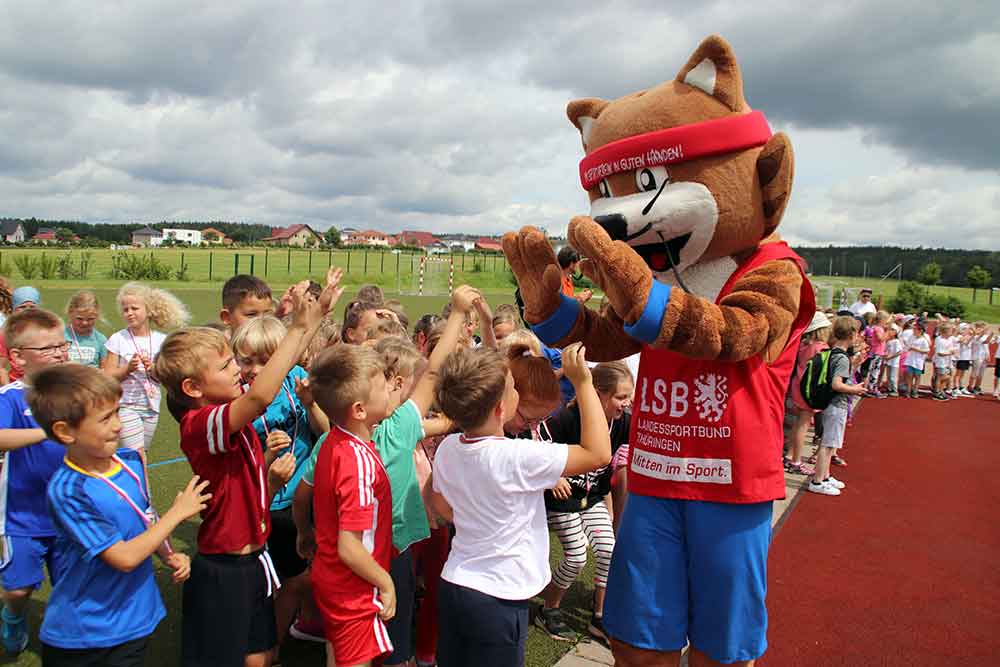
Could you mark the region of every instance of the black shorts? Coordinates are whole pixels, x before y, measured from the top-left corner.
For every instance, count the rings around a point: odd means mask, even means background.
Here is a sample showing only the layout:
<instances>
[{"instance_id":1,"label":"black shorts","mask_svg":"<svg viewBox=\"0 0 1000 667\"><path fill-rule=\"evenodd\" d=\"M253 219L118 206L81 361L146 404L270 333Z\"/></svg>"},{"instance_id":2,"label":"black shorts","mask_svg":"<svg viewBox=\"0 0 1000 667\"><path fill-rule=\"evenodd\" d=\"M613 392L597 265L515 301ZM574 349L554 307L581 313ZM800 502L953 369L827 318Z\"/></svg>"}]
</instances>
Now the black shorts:
<instances>
[{"instance_id":1,"label":"black shorts","mask_svg":"<svg viewBox=\"0 0 1000 667\"><path fill-rule=\"evenodd\" d=\"M394 651L383 659L384 664L394 665L408 662L413 656L413 620L414 616L416 580L411 548L408 548L391 559L390 574L395 588L397 605L395 616L387 622L386 626Z\"/></svg>"},{"instance_id":2,"label":"black shorts","mask_svg":"<svg viewBox=\"0 0 1000 667\"><path fill-rule=\"evenodd\" d=\"M246 655L271 650L277 642L274 606L274 583L267 573L266 552L262 550L251 554L241 556L220 554L205 555L197 553L191 562L191 576L183 586L182 619L182 664L186 667L243 667Z\"/></svg>"},{"instance_id":3,"label":"black shorts","mask_svg":"<svg viewBox=\"0 0 1000 667\"><path fill-rule=\"evenodd\" d=\"M994 374L995 378L1000 379L1000 358L999 358L995 360Z\"/></svg>"},{"instance_id":4,"label":"black shorts","mask_svg":"<svg viewBox=\"0 0 1000 667\"><path fill-rule=\"evenodd\" d=\"M300 558L296 550L297 530L292 515L291 507L280 510L271 510L271 532L267 542L268 550L281 581L300 575L307 570L308 562Z\"/></svg>"},{"instance_id":5,"label":"black shorts","mask_svg":"<svg viewBox=\"0 0 1000 667\"><path fill-rule=\"evenodd\" d=\"M971 360L956 360L956 369L960 371L965 371L971 368Z\"/></svg>"},{"instance_id":6,"label":"black shorts","mask_svg":"<svg viewBox=\"0 0 1000 667\"><path fill-rule=\"evenodd\" d=\"M148 637L144 637L107 648L69 649L55 647L42 643L42 664L46 667L142 667L145 663L145 653Z\"/></svg>"},{"instance_id":7,"label":"black shorts","mask_svg":"<svg viewBox=\"0 0 1000 667\"><path fill-rule=\"evenodd\" d=\"M524 664L529 620L528 601L510 601L496 598L476 590L454 584L442 578L439 583L439 596L438 609L440 633L436 656L439 667L466 667L473 664L479 667L505 667Z\"/></svg>"}]
</instances>

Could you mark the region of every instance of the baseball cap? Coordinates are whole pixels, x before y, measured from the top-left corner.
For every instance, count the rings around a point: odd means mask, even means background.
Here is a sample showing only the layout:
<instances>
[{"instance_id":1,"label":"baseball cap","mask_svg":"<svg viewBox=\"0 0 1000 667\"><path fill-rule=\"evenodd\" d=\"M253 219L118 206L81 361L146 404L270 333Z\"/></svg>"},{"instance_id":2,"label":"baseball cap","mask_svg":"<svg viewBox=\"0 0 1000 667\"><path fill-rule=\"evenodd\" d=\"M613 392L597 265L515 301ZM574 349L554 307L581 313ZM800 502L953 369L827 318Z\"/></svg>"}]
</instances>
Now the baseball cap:
<instances>
[{"instance_id":1,"label":"baseball cap","mask_svg":"<svg viewBox=\"0 0 1000 667\"><path fill-rule=\"evenodd\" d=\"M15 289L12 293L12 307L15 309L25 303L30 302L40 306L41 300L40 292L36 288L29 286L23 286Z\"/></svg>"}]
</instances>

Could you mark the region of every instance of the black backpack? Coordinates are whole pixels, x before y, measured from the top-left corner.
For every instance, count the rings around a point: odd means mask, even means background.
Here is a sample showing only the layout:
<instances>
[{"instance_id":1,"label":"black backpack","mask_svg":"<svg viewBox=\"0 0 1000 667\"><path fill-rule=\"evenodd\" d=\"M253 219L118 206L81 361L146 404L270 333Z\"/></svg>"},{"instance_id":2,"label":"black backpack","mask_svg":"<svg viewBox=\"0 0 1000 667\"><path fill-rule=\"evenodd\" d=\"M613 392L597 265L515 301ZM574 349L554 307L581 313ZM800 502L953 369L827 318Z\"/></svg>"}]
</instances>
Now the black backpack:
<instances>
[{"instance_id":1,"label":"black backpack","mask_svg":"<svg viewBox=\"0 0 1000 667\"><path fill-rule=\"evenodd\" d=\"M817 410L823 410L829 405L836 393L833 389L832 357L838 354L846 357L847 353L843 350L838 348L831 348L822 351L813 356L807 363L799 379L801 395L808 406Z\"/></svg>"}]
</instances>

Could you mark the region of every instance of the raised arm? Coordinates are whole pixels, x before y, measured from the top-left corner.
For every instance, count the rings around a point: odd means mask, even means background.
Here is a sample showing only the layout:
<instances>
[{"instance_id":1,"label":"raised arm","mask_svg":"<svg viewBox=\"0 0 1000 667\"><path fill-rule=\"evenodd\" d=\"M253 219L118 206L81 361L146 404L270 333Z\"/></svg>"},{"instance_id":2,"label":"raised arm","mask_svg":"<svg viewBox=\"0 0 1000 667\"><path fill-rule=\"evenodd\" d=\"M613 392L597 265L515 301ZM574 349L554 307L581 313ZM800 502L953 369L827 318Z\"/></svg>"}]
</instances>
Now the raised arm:
<instances>
[{"instance_id":1,"label":"raised arm","mask_svg":"<svg viewBox=\"0 0 1000 667\"><path fill-rule=\"evenodd\" d=\"M591 471L607 465L611 460L611 447L607 421L602 405L593 384L591 373L585 358L586 348L578 343L574 343L563 350L563 368L576 389L576 398L580 411L580 446L570 446L563 476L571 476Z\"/></svg>"}]
</instances>

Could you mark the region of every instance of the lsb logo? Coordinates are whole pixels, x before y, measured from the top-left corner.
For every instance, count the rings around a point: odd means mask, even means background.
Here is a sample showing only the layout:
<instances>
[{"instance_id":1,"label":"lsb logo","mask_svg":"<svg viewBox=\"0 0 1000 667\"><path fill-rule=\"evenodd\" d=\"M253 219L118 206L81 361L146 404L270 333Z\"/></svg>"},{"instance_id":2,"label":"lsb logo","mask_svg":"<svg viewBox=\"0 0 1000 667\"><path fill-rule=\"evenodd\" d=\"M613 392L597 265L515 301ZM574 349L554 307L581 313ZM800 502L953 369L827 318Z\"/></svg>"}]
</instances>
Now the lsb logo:
<instances>
[{"instance_id":1,"label":"lsb logo","mask_svg":"<svg viewBox=\"0 0 1000 667\"><path fill-rule=\"evenodd\" d=\"M680 418L685 416L690 408L691 402L690 398L691 390L688 384L683 381L668 382L662 379L654 379L651 384L648 378L642 378L640 390L640 411L660 415L667 414L672 418ZM714 423L721 419L725 411L728 398L727 377L712 373L702 373L694 381L694 393L693 402L697 409L699 418Z\"/></svg>"}]
</instances>

